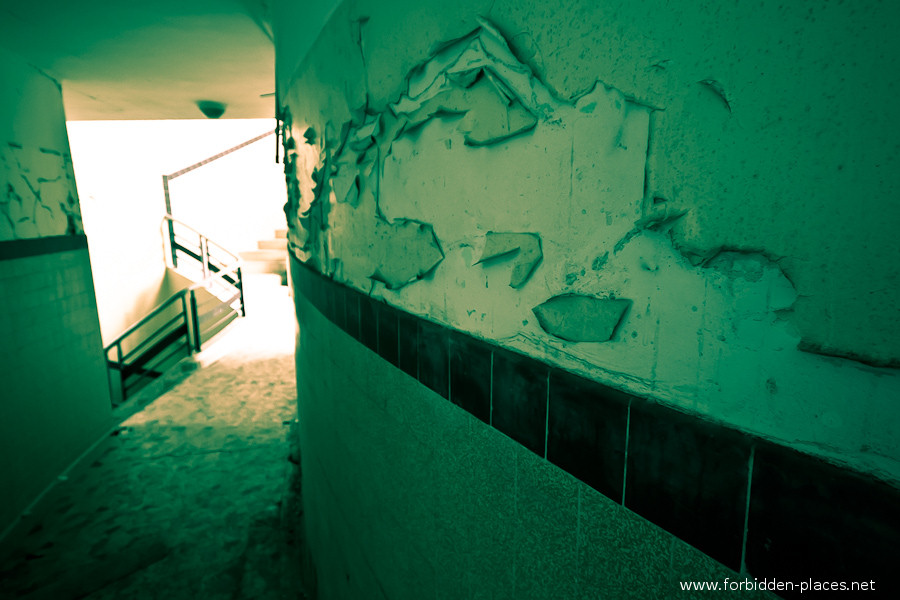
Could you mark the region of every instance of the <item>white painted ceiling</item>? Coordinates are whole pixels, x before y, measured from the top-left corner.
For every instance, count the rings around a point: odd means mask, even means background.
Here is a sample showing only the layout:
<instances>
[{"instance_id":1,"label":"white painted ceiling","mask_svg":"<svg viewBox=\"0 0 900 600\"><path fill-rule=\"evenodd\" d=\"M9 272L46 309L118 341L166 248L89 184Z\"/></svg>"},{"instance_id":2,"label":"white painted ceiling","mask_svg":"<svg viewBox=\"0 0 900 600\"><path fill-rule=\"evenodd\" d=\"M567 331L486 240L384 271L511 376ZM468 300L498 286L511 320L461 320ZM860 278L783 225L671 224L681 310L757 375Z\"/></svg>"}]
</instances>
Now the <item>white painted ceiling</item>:
<instances>
[{"instance_id":1,"label":"white painted ceiling","mask_svg":"<svg viewBox=\"0 0 900 600\"><path fill-rule=\"evenodd\" d=\"M68 120L151 119L204 118L195 103L200 100L218 101L227 105L223 118L270 118L274 117L274 53L264 0L0 0L0 44L61 82Z\"/></svg>"}]
</instances>

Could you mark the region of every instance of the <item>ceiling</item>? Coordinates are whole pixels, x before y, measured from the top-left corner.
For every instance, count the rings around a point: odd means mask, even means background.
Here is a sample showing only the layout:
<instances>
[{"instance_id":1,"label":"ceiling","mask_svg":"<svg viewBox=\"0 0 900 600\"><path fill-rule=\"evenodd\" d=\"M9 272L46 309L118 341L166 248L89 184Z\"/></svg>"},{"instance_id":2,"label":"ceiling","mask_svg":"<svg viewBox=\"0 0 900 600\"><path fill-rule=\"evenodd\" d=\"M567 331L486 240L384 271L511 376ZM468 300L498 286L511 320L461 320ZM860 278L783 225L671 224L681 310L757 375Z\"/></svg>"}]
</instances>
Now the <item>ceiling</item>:
<instances>
[{"instance_id":1,"label":"ceiling","mask_svg":"<svg viewBox=\"0 0 900 600\"><path fill-rule=\"evenodd\" d=\"M274 114L274 49L267 21L265 0L146 0L141 2L98 0L0 0L0 44L61 82L68 120L157 119L204 118L196 103L202 99L226 104L224 118L272 118Z\"/></svg>"}]
</instances>

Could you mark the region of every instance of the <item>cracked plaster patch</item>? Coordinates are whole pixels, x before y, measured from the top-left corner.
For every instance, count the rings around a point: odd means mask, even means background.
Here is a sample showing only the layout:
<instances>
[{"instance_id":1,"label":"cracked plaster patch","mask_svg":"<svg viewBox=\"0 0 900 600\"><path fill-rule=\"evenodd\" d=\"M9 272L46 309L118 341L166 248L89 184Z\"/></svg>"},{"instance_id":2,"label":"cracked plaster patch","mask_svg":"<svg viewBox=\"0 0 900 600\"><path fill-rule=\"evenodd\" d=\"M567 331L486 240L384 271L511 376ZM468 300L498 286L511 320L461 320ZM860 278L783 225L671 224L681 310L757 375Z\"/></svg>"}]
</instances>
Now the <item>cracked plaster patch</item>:
<instances>
[{"instance_id":1,"label":"cracked plaster patch","mask_svg":"<svg viewBox=\"0 0 900 600\"><path fill-rule=\"evenodd\" d=\"M0 239L7 240L62 235L72 235L82 233L81 218L69 156L53 149L24 147L19 144L10 142L0 149Z\"/></svg>"},{"instance_id":2,"label":"cracked plaster patch","mask_svg":"<svg viewBox=\"0 0 900 600\"><path fill-rule=\"evenodd\" d=\"M623 299L606 299L574 294L566 294L553 297L532 309L542 329L551 335L566 341L577 342L605 342L612 339L627 310L631 305L631 300Z\"/></svg>"},{"instance_id":3,"label":"cracked plaster patch","mask_svg":"<svg viewBox=\"0 0 900 600\"><path fill-rule=\"evenodd\" d=\"M448 256L430 283L387 298L402 307L616 385L703 413L726 416L734 425L788 440L851 439L850 427L880 435L883 449L897 446L887 427L869 427L858 414L887 414L896 389L895 381L847 361L828 361L796 351L800 337L796 328L806 304L833 297L831 289L817 298L794 290L820 290L809 278L829 275L788 244L772 244L784 259L765 252L771 222L821 224L829 221L802 214L811 205L801 202L784 214L756 215L761 204L782 196L783 176L760 188L749 170L769 165L753 156L765 143L756 133L786 106L766 111L764 122L749 120L752 94L739 86L728 90L715 79L671 85L660 113L599 82L585 97L562 103L523 67L481 67L481 71L452 68L464 53L472 65L491 53L495 30L481 30L442 47L408 77L409 88L390 109L377 116L381 125L361 161L338 160L357 173L337 175L368 190L364 200L348 186L347 202L334 203L347 228L333 233L358 254L352 238L364 239L376 213L390 219L412 218L431 223ZM548 297L568 290L592 297L600 289L635 302L615 332L616 344L567 344L537 328L529 310ZM538 120L530 132L483 147L468 144L460 125L465 115L443 89L470 89L477 81L498 98L507 94ZM471 251L488 231L535 231L542 236L544 260L537 280L517 291L491 281L483 269L472 268ZM854 390L883 387L859 400L863 409L845 412L849 424L833 435L810 417L824 403L844 401ZM778 379L779 406L763 403L758 392ZM571 70L557 60L551 81L565 81ZM795 165L788 155L771 148L780 165ZM582 276L568 284L564 277L581 264ZM654 72L678 64L656 58ZM737 174L727 181L730 197L715 176ZM396 97L391 90L373 90L373 98ZM349 281L362 288L370 271ZM826 352L801 341L800 350ZM517 88L523 68L530 83ZM890 307L890 285L880 292ZM358 261L351 251L345 265ZM806 328L818 329L824 318ZM343 108L327 114L347 115Z\"/></svg>"},{"instance_id":4,"label":"cracked plaster patch","mask_svg":"<svg viewBox=\"0 0 900 600\"><path fill-rule=\"evenodd\" d=\"M599 82L589 92L573 102L560 100L526 68L515 60L499 33L486 24L469 36L448 45L413 74L407 91L386 115L407 119L407 126L382 155L379 207L386 218L413 218L432 223L438 236L449 246L470 242L485 230L531 230L552 242L563 229L573 245L597 256L611 249L606 236L597 236L597 231L625 233L633 225L633 210L642 201L649 109L626 99L622 93ZM479 87L486 97L518 105L536 120L518 125L510 121L512 113L496 118L498 135L488 147L476 146L466 128L467 119L476 119L478 110L465 105L466 94ZM497 210L510 202L523 203L523 210ZM459 82L473 82L470 88L458 88Z\"/></svg>"},{"instance_id":5,"label":"cracked plaster patch","mask_svg":"<svg viewBox=\"0 0 900 600\"><path fill-rule=\"evenodd\" d=\"M703 86L716 96L721 102L729 113L732 112L731 102L728 97L723 86L719 81L712 79L707 79L697 82Z\"/></svg>"},{"instance_id":6,"label":"cracked plaster patch","mask_svg":"<svg viewBox=\"0 0 900 600\"><path fill-rule=\"evenodd\" d=\"M450 80L447 88L420 103L407 99L402 100L392 107L398 116L407 119L407 131L419 127L433 118L444 115L460 115L458 130L464 134L465 144L472 146L488 146L531 130L537 123L537 118L526 109L520 101L504 92L498 83L483 69L473 69L471 82L463 81L465 88L458 84L456 80Z\"/></svg>"},{"instance_id":7,"label":"cracked plaster patch","mask_svg":"<svg viewBox=\"0 0 900 600\"><path fill-rule=\"evenodd\" d=\"M360 125L345 124L340 144L333 153L324 147L319 151L324 158L315 169L314 200L326 213L341 204L354 209L341 211L345 227L355 219L375 219L377 232L369 254L358 248L347 256L370 262L395 233L384 226L412 221L433 223L434 247L439 248L438 238L449 240L451 249L467 245L480 228L501 223L491 221L491 194L467 194L466 179L480 172L460 163L456 180L440 169L447 159L419 165L422 155L441 145L452 151L457 135L474 152L491 148L479 148L480 143L497 144L526 131L535 131L534 148L557 148L571 158L571 163L546 166L559 174L571 169L567 195L571 210L583 205L579 224L568 231L574 255L566 261L574 264L583 245L584 263L598 273L612 252L616 254L644 231L668 233L687 212L661 197L646 197L642 188L649 131L649 108L625 98L620 92L598 81L592 90L570 103L561 101L513 56L501 35L483 20L480 28L468 36L446 45L409 75L407 91L382 114L366 116ZM493 167L522 159L508 157L508 145L477 157L482 171L511 184L530 178L527 170L502 175ZM429 272L428 260L416 268L400 269L400 275L386 273L387 262L379 260L368 273L395 289ZM489 231L480 263L517 251L512 241ZM509 285L519 289L534 270L527 252L520 249ZM546 217L540 208L554 206L556 199L549 199L540 207L528 207L534 223L554 222L553 231L560 230L551 211ZM431 189L424 178L421 192L414 179L398 179L400 173L420 173L441 185ZM603 192L634 189L628 203L617 197L604 207ZM616 161L630 153L641 155L633 170L621 168ZM660 268L657 262L642 257L639 268L652 273ZM331 230L330 238L363 238ZM549 180L530 182L535 189L547 188ZM306 227L316 220L308 210L303 219ZM509 225L514 216L504 211L502 222ZM592 235L597 228L604 228L604 236ZM343 239L342 246L352 248L352 240ZM790 306L789 293L779 306ZM568 131L560 140L549 137ZM326 225L327 215L320 216L318 222ZM360 232L358 225L345 230ZM574 209L568 219L578 218Z\"/></svg>"},{"instance_id":8,"label":"cracked plaster patch","mask_svg":"<svg viewBox=\"0 0 900 600\"><path fill-rule=\"evenodd\" d=\"M543 258L542 229L553 232L566 231L567 242L584 253L587 261L612 251L608 236L596 236L597 229L624 234L634 226L633 212L642 198L650 110L600 82L576 101L562 101L517 60L498 31L482 20L477 31L443 46L410 74L406 91L381 114L361 115L356 123L344 123L340 136L311 136L293 130L291 138L314 146L315 159L289 163L297 172L296 238L304 240L305 255L326 266L339 258L344 268L341 276L364 287L363 277L383 280L393 289L414 280L429 267L426 263L399 276L387 273L381 249L398 230L385 229L385 225L413 221L432 224L435 244L455 254L485 234L484 262L494 255L517 252L509 286L520 291ZM528 210L510 212L499 208L516 195L525 199ZM528 231L517 243L495 236L494 229ZM577 228L559 206L582 212ZM523 298L515 304L524 311L540 298ZM539 205L527 200L537 192L544 196ZM452 276L464 286L471 274ZM329 122L323 129L337 130Z\"/></svg>"},{"instance_id":9,"label":"cracked plaster patch","mask_svg":"<svg viewBox=\"0 0 900 600\"><path fill-rule=\"evenodd\" d=\"M503 224L530 229L527 225L552 223L551 231L566 230L574 253L567 263L583 262L598 273L607 257L620 251L644 230L667 233L687 213L664 198L646 197L643 189L650 109L624 97L620 92L598 81L592 90L572 102L561 101L513 56L501 35L483 20L478 31L444 46L410 75L406 92L382 114L365 116L360 125L345 124L337 149L328 149L323 138L311 138L321 146L308 193L313 197L299 220L305 228L331 227L328 237L341 243L319 244L320 252L334 250L347 267L360 259L371 264L369 276L385 282L388 288L400 288L437 266L438 237L453 250L477 235L479 229ZM477 190L479 171L466 163L466 150L455 151L457 138L473 152L479 167L496 180L514 184L530 178L527 169L505 174L511 161L522 164L519 152L509 157L509 146L490 148L526 131L534 131L534 148L558 148L553 157L570 156L571 165L543 164L549 175L531 183L534 189L547 188L557 178L560 200L550 198L536 207L529 203L528 222L517 222L513 215L493 209L489 187L481 197L467 192ZM423 246L423 263L391 270L384 249L391 245L390 238L404 230L385 227L408 222L432 223L433 246ZM519 251L509 285L517 290L528 280L536 264L528 249L518 245L506 234L490 231L479 263ZM566 196L571 209L583 206L580 219L574 209L567 219L578 219L578 227L565 227L551 208ZM451 179L448 158L435 157L435 163L421 163L423 155L443 145L452 152L459 177ZM374 219L376 233L372 240L360 235L366 219ZM639 268L652 273L661 267L651 259L641 259ZM327 214L343 204L338 222L330 222ZM641 158L626 164L636 168L623 168L618 161L630 155ZM540 227L535 227L534 240L540 245ZM567 193L562 174L569 168ZM630 190L631 200L623 202L622 193ZM546 149L539 160L547 163ZM413 177L422 173L422 185ZM603 201L609 190L617 193ZM604 236L593 234L602 227ZM340 252L355 248L345 257Z\"/></svg>"},{"instance_id":10,"label":"cracked plaster patch","mask_svg":"<svg viewBox=\"0 0 900 600\"><path fill-rule=\"evenodd\" d=\"M434 269L443 260L444 255L430 225L411 221L403 221L390 224L378 221L376 223L375 243L372 248L373 254L372 259L376 267L371 279L383 282L388 289L398 289L421 278Z\"/></svg>"},{"instance_id":11,"label":"cracked plaster patch","mask_svg":"<svg viewBox=\"0 0 900 600\"><path fill-rule=\"evenodd\" d=\"M509 286L515 289L521 288L531 276L543 257L539 235L532 233L501 233L488 231L481 257L476 264L480 264L504 258L515 258Z\"/></svg>"}]
</instances>

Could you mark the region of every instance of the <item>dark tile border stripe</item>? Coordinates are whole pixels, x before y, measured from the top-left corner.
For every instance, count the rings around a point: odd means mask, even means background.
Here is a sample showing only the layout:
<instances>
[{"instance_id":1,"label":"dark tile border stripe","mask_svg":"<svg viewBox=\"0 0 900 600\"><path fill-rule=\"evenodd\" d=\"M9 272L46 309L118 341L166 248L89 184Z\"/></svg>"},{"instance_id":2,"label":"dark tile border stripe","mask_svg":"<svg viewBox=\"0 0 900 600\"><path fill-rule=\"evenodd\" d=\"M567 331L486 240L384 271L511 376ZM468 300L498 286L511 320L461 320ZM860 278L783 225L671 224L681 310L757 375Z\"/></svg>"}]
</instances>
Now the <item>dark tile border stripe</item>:
<instances>
[{"instance_id":1,"label":"dark tile border stripe","mask_svg":"<svg viewBox=\"0 0 900 600\"><path fill-rule=\"evenodd\" d=\"M491 390L493 356L492 349L489 345L474 339L469 336L453 333L450 338L449 377L450 401L486 423L490 424L492 403Z\"/></svg>"},{"instance_id":2,"label":"dark tile border stripe","mask_svg":"<svg viewBox=\"0 0 900 600\"><path fill-rule=\"evenodd\" d=\"M632 399L629 395L558 369L551 369L549 385L548 431L547 459L608 497L621 501L624 482L626 439L629 406Z\"/></svg>"},{"instance_id":3,"label":"dark tile border stripe","mask_svg":"<svg viewBox=\"0 0 900 600\"><path fill-rule=\"evenodd\" d=\"M882 592L898 588L892 576L896 548L900 546L900 490L890 484L756 437L617 390L399 310L321 275L290 256L294 290L304 295L324 316L419 382L607 496L736 571L761 579L774 577L781 581L874 581Z\"/></svg>"},{"instance_id":4,"label":"dark tile border stripe","mask_svg":"<svg viewBox=\"0 0 900 600\"><path fill-rule=\"evenodd\" d=\"M548 391L549 368L544 364L527 358L520 354L495 348L493 352L492 383L492 406L491 425L540 456L546 457Z\"/></svg>"},{"instance_id":5,"label":"dark tile border stripe","mask_svg":"<svg viewBox=\"0 0 900 600\"><path fill-rule=\"evenodd\" d=\"M37 238L0 241L0 261L11 260L88 248L87 239L84 234L74 235L53 236Z\"/></svg>"},{"instance_id":6,"label":"dark tile border stripe","mask_svg":"<svg viewBox=\"0 0 900 600\"><path fill-rule=\"evenodd\" d=\"M883 592L889 588L889 582L896 580L897 542L900 537L900 507L894 489L884 483L845 469L836 469L833 465L787 448L763 441L756 448L752 476L746 563L749 571L759 578L786 580L798 569L815 581L879 581Z\"/></svg>"},{"instance_id":7,"label":"dark tile border stripe","mask_svg":"<svg viewBox=\"0 0 900 600\"><path fill-rule=\"evenodd\" d=\"M419 382L438 394L445 398L449 398L450 391L449 364L449 329L424 319L418 319L417 344L418 367L417 372Z\"/></svg>"},{"instance_id":8,"label":"dark tile border stripe","mask_svg":"<svg viewBox=\"0 0 900 600\"><path fill-rule=\"evenodd\" d=\"M737 571L741 569L741 555L747 500L747 487L751 440L735 431L653 403L632 402L628 434L627 477L624 502L627 507Z\"/></svg>"}]
</instances>

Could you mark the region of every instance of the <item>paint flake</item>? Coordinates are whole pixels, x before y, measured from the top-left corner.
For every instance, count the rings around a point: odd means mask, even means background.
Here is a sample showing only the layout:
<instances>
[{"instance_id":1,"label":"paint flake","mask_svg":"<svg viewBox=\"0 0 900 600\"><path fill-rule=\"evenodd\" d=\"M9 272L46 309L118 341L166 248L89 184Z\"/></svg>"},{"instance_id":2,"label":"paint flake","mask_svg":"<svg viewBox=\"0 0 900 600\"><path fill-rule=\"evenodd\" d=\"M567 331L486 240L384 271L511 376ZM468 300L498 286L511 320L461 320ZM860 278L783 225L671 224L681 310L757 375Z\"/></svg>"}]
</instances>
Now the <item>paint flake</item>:
<instances>
[{"instance_id":1,"label":"paint flake","mask_svg":"<svg viewBox=\"0 0 900 600\"><path fill-rule=\"evenodd\" d=\"M372 249L372 256L376 267L371 279L383 282L388 289L398 289L427 275L443 260L444 256L431 225L409 220L399 220L391 224L378 219L376 223L375 237L376 241Z\"/></svg>"},{"instance_id":2,"label":"paint flake","mask_svg":"<svg viewBox=\"0 0 900 600\"><path fill-rule=\"evenodd\" d=\"M613 338L619 325L632 302L626 299L606 299L574 294L564 294L552 298L532 309L540 325L547 333L563 340L575 342L606 342Z\"/></svg>"},{"instance_id":3,"label":"paint flake","mask_svg":"<svg viewBox=\"0 0 900 600\"><path fill-rule=\"evenodd\" d=\"M712 79L707 79L697 82L713 93L721 101L728 112L732 112L731 103L727 96L723 86L719 81Z\"/></svg>"},{"instance_id":4,"label":"paint flake","mask_svg":"<svg viewBox=\"0 0 900 600\"><path fill-rule=\"evenodd\" d=\"M515 263L512 271L509 285L515 289L520 289L529 279L543 257L540 236L535 233L506 233L488 232L481 258L476 264L507 258L515 256Z\"/></svg>"}]
</instances>

